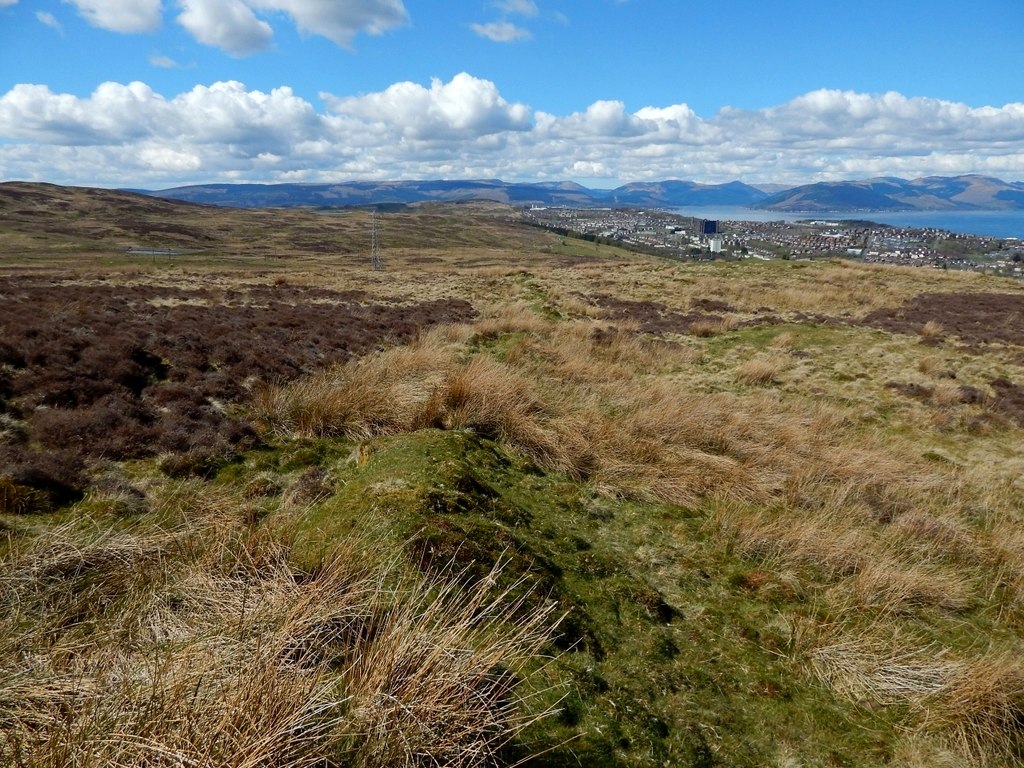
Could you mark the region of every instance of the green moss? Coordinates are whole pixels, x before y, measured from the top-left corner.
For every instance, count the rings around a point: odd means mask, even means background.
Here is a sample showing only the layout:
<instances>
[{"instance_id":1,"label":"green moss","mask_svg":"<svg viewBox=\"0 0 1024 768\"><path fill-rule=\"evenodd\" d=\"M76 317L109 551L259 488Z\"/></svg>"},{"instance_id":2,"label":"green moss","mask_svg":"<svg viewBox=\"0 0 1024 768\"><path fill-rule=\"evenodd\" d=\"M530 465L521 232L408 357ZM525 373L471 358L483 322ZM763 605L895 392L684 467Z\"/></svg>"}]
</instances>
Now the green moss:
<instances>
[{"instance_id":1,"label":"green moss","mask_svg":"<svg viewBox=\"0 0 1024 768\"><path fill-rule=\"evenodd\" d=\"M537 696L537 707L563 696L560 716L540 722L509 750L514 754L551 749L537 764L549 766L590 765L622 766L691 765L761 766L774 762L782 745L796 756L821 757L820 744L830 744L835 765L874 765L882 759L886 744L877 734L895 724L878 722L888 716L841 702L811 678L794 647L792 627L806 609L804 597L788 586L761 583L756 567L729 554L709 536L702 510L628 502L597 496L559 474L545 472L493 442L466 432L424 431L364 443L361 462L345 460L351 446L318 446L317 453L336 480L336 495L308 511L300 523L294 556L300 568L355 526L375 526L388 547L403 549L411 566L429 570L455 563L469 580L486 574L495 562L505 561L504 579L523 578L534 600L554 600L565 615L552 653L561 655L542 672L553 688Z\"/></svg>"}]
</instances>

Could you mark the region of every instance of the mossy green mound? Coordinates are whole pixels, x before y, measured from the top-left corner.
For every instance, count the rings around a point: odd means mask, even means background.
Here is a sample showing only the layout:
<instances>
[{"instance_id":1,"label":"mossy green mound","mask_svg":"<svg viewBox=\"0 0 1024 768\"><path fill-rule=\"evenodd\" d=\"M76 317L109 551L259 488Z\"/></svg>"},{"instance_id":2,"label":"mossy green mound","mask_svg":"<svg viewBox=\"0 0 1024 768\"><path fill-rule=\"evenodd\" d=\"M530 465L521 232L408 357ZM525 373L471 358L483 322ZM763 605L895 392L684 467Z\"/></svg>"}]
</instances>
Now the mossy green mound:
<instances>
[{"instance_id":1,"label":"mossy green mound","mask_svg":"<svg viewBox=\"0 0 1024 768\"><path fill-rule=\"evenodd\" d=\"M538 723L513 749L525 754L547 751L535 764L546 766L771 765L790 755L817 761L826 742L835 765L870 765L885 761L886 739L879 735L893 727L884 713L838 701L825 687L811 682L795 645L796 617L808 607L799 588L782 582L723 550L707 524L705 510L637 503L600 496L563 475L542 470L494 442L465 431L427 430L359 443L324 440L299 442L257 461L300 478L315 468L330 480L332 495L302 512L292 556L300 569L356 527L368 527L403 552L410 566L426 570L456 567L470 581L488 573L496 562L506 562L503 578L516 581L537 600L555 600L564 617L543 678L552 688L537 704L561 697L560 716Z\"/></svg>"}]
</instances>

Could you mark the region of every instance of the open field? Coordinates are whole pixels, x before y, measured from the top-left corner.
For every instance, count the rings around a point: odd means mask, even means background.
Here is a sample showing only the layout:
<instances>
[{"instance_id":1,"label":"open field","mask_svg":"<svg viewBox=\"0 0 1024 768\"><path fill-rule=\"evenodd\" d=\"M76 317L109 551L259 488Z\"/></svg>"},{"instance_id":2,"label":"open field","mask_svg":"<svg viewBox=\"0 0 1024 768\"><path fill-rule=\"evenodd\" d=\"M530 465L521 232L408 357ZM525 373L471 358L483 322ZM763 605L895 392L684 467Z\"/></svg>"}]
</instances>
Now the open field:
<instances>
[{"instance_id":1,"label":"open field","mask_svg":"<svg viewBox=\"0 0 1024 768\"><path fill-rule=\"evenodd\" d=\"M672 263L519 225L512 210L493 204L429 206L379 214L385 270L370 271L368 212L214 210L108 192L0 184L0 765L382 766L403 765L669 766L1016 766L1024 753L1024 285L983 275L832 262ZM180 249L178 256L127 253L127 247Z\"/></svg>"}]
</instances>

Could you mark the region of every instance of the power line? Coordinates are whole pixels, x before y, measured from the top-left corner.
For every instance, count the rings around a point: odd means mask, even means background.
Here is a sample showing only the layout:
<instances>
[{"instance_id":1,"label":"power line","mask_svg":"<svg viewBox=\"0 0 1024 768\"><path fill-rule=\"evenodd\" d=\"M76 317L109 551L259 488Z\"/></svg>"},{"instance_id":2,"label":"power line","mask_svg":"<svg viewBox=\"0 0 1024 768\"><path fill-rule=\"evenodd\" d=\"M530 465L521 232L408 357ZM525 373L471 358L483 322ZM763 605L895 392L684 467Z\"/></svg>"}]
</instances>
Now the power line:
<instances>
[{"instance_id":1,"label":"power line","mask_svg":"<svg viewBox=\"0 0 1024 768\"><path fill-rule=\"evenodd\" d=\"M374 271L383 271L384 268L381 256L381 252L379 230L379 225L376 211L371 213L371 266Z\"/></svg>"}]
</instances>

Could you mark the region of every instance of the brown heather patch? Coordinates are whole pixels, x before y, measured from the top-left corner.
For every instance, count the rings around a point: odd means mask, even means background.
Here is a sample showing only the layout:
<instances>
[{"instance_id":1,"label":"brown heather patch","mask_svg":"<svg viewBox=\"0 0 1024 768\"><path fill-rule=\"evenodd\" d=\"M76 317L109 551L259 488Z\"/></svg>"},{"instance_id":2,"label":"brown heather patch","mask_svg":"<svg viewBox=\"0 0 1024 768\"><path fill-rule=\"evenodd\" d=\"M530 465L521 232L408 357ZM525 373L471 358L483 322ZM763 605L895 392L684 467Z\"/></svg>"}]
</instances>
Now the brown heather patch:
<instances>
[{"instance_id":1,"label":"brown heather patch","mask_svg":"<svg viewBox=\"0 0 1024 768\"><path fill-rule=\"evenodd\" d=\"M920 333L923 338L936 338L944 333L956 337L964 343L973 346L1000 343L1024 346L1024 295L1009 293L923 293L905 302L901 307L879 309L869 313L862 319L863 324L884 329L891 332Z\"/></svg>"},{"instance_id":2,"label":"brown heather patch","mask_svg":"<svg viewBox=\"0 0 1024 768\"><path fill-rule=\"evenodd\" d=\"M686 313L673 309L662 303L653 301L635 301L604 295L593 296L595 304L604 311L604 318L619 323L626 321L634 322L641 332L654 334L677 333L688 333L698 336L709 336L723 333L738 327L739 321L736 317L692 312Z\"/></svg>"},{"instance_id":3,"label":"brown heather patch","mask_svg":"<svg viewBox=\"0 0 1024 768\"><path fill-rule=\"evenodd\" d=\"M1005 429L1011 422L1024 427L1024 387L1003 378L992 379L989 383L990 391L985 391L974 386L958 384L954 379L942 378L931 387L915 383L887 382L885 386L904 395L927 403L939 409L949 411L959 406L977 406L983 410L966 419L964 426L969 429L979 430L987 426ZM936 423L951 428L959 425L946 419L941 419Z\"/></svg>"},{"instance_id":4,"label":"brown heather patch","mask_svg":"<svg viewBox=\"0 0 1024 768\"><path fill-rule=\"evenodd\" d=\"M55 484L41 476L34 481L31 467L81 491L80 483L66 481L92 460L141 458L161 453L200 453L210 456L253 445L255 434L231 409L258 382L281 382L359 355L383 343L405 342L433 324L471 319L475 312L466 301L453 300L403 306L361 303L363 294L289 285L253 286L228 294L217 289L67 284L42 278L24 277L6 281L0 293L0 328L7 329L0 356L6 367L1 390L2 408L24 422L24 438L0 447L0 474L48 494ZM56 474L44 468L44 450L74 456L69 468Z\"/></svg>"},{"instance_id":5,"label":"brown heather patch","mask_svg":"<svg viewBox=\"0 0 1024 768\"><path fill-rule=\"evenodd\" d=\"M993 406L996 411L1001 413L1012 419L1019 426L1024 427L1024 386L1010 381L1004 378L999 378L991 381L990 385L994 391L995 395Z\"/></svg>"}]
</instances>

